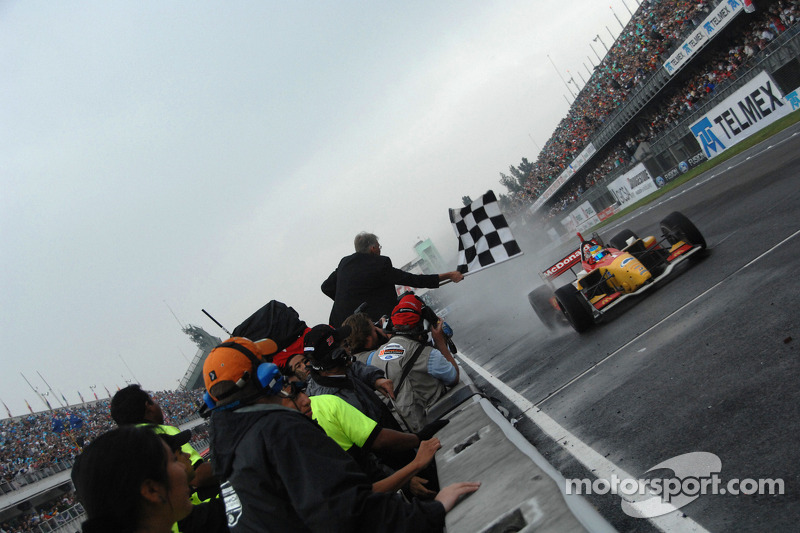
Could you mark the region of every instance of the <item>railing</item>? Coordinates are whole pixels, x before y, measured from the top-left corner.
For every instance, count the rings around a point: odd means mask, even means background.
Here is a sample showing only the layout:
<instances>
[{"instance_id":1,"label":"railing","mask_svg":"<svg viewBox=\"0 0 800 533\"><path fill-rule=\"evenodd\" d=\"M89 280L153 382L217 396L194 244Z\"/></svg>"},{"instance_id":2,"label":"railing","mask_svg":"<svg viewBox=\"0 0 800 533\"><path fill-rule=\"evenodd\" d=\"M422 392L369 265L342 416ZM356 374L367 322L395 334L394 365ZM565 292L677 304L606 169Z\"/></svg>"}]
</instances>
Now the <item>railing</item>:
<instances>
[{"instance_id":1,"label":"railing","mask_svg":"<svg viewBox=\"0 0 800 533\"><path fill-rule=\"evenodd\" d=\"M203 440L199 440L190 442L191 446L197 450L199 453L210 446L210 440L208 439L201 439Z\"/></svg>"},{"instance_id":2,"label":"railing","mask_svg":"<svg viewBox=\"0 0 800 533\"><path fill-rule=\"evenodd\" d=\"M26 526L25 529L18 530L13 528L8 531L12 532L21 531L36 533L78 533L81 529L81 525L85 518L85 512L82 506L78 503L52 517L32 526Z\"/></svg>"},{"instance_id":3,"label":"railing","mask_svg":"<svg viewBox=\"0 0 800 533\"><path fill-rule=\"evenodd\" d=\"M37 482L56 474L72 468L73 463L73 459L65 459L44 468L23 474L19 474L10 481L4 480L0 483L0 493L6 494L30 484Z\"/></svg>"}]
</instances>

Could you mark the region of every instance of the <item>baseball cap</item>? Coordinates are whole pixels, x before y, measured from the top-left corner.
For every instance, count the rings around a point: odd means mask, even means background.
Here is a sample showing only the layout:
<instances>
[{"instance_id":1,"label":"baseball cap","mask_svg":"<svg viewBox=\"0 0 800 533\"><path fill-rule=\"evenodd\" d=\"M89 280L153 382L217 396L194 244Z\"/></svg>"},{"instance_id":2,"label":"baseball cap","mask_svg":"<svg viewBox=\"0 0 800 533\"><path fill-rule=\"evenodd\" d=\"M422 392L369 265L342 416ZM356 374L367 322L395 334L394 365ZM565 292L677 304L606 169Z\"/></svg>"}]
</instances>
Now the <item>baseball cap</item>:
<instances>
[{"instance_id":1,"label":"baseball cap","mask_svg":"<svg viewBox=\"0 0 800 533\"><path fill-rule=\"evenodd\" d=\"M394 326L416 326L422 319L422 310L424 303L416 296L412 294L408 294L402 298L392 312L391 319Z\"/></svg>"},{"instance_id":2,"label":"baseball cap","mask_svg":"<svg viewBox=\"0 0 800 533\"><path fill-rule=\"evenodd\" d=\"M304 337L304 351L308 357L320 361L327 355L335 350L351 333L351 329L348 325L336 328L326 324L320 324L312 328Z\"/></svg>"},{"instance_id":3,"label":"baseball cap","mask_svg":"<svg viewBox=\"0 0 800 533\"><path fill-rule=\"evenodd\" d=\"M179 449L184 445L189 443L191 438L191 430L185 430L176 434L158 433L159 437L164 440L173 452Z\"/></svg>"},{"instance_id":4,"label":"baseball cap","mask_svg":"<svg viewBox=\"0 0 800 533\"><path fill-rule=\"evenodd\" d=\"M206 389L211 395L210 389L216 384L227 381L235 383L239 388L243 387L254 370L255 365L264 358L255 342L243 337L232 337L212 350L207 357L203 366L203 376ZM220 400L212 395L215 400Z\"/></svg>"}]
</instances>

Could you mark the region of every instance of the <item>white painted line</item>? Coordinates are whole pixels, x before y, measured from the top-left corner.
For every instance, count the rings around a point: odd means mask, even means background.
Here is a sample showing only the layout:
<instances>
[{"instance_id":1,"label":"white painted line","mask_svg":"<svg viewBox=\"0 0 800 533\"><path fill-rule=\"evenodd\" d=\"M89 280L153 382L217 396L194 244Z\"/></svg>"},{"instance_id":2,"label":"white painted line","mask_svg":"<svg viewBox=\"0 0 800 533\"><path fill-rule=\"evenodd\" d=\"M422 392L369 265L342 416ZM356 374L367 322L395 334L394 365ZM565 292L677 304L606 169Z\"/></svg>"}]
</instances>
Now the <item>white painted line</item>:
<instances>
[{"instance_id":1,"label":"white painted line","mask_svg":"<svg viewBox=\"0 0 800 533\"><path fill-rule=\"evenodd\" d=\"M747 263L695 297L631 340L593 365L583 372L561 386L536 404L538 406L545 402L583 377L591 372L614 356L620 353L629 346L660 326L665 322L715 289L727 281L733 276L755 263L788 241L800 234L800 229Z\"/></svg>"},{"instance_id":2,"label":"white painted line","mask_svg":"<svg viewBox=\"0 0 800 533\"><path fill-rule=\"evenodd\" d=\"M568 453L573 456L599 479L611 480L614 475L621 479L638 479L604 457L565 428L560 425L525 398L461 352L455 355L485 379L510 401L516 405L528 419L536 425ZM646 519L663 532L685 532L710 533L705 528L677 510L664 515Z\"/></svg>"}]
</instances>

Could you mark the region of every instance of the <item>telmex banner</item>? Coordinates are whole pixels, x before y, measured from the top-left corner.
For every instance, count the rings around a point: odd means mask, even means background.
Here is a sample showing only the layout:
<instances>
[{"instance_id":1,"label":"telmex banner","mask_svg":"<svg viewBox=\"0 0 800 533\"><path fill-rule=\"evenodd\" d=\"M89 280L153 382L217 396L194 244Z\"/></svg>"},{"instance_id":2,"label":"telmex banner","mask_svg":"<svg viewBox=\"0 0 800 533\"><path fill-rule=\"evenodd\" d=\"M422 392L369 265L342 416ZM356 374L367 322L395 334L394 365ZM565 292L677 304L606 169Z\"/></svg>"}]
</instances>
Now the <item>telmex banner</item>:
<instances>
[{"instance_id":1,"label":"telmex banner","mask_svg":"<svg viewBox=\"0 0 800 533\"><path fill-rule=\"evenodd\" d=\"M607 186L608 190L613 194L620 206L624 206L639 200L644 197L657 190L657 186L642 163L639 163L628 172L619 177Z\"/></svg>"},{"instance_id":2,"label":"telmex banner","mask_svg":"<svg viewBox=\"0 0 800 533\"><path fill-rule=\"evenodd\" d=\"M716 34L740 13L745 10L745 0L728 0L720 3L701 24L670 57L664 64L664 68L671 75L678 71L689 59L695 53L708 43Z\"/></svg>"},{"instance_id":3,"label":"telmex banner","mask_svg":"<svg viewBox=\"0 0 800 533\"><path fill-rule=\"evenodd\" d=\"M768 73L762 71L754 78L716 106L699 120L690 126L690 131L694 135L707 158L711 159L770 124L787 115L794 109L800 107L796 91L784 98Z\"/></svg>"}]
</instances>

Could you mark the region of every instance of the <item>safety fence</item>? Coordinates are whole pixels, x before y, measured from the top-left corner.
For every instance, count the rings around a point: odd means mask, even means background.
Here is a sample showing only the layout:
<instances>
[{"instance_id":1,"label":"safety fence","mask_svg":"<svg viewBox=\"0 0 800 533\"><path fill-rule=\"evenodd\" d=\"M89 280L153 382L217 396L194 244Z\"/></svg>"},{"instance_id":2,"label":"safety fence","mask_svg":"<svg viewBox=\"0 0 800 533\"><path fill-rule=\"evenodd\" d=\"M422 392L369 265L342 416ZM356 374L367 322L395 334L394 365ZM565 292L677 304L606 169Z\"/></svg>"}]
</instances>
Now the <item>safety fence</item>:
<instances>
[{"instance_id":1,"label":"safety fence","mask_svg":"<svg viewBox=\"0 0 800 533\"><path fill-rule=\"evenodd\" d=\"M21 473L14 477L13 480L3 480L0 484L0 494L7 494L28 485L42 480L51 476L72 468L73 463L73 459L65 459L41 469L27 472Z\"/></svg>"},{"instance_id":2,"label":"safety fence","mask_svg":"<svg viewBox=\"0 0 800 533\"><path fill-rule=\"evenodd\" d=\"M81 524L85 518L85 512L81 504L77 504L51 517L43 520L33 525L25 526L24 530L11 529L9 533L14 533L21 531L35 533L75 533L81 531Z\"/></svg>"}]
</instances>

